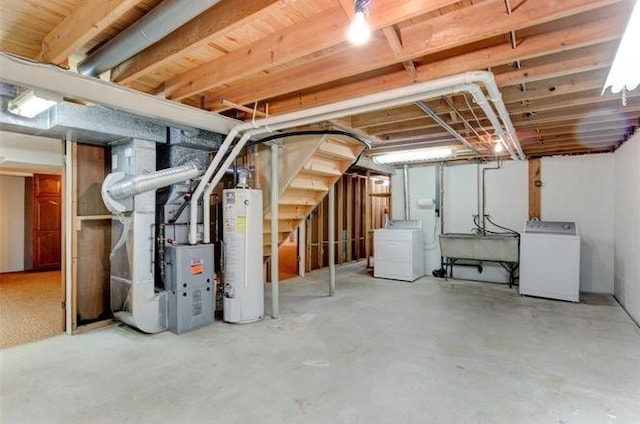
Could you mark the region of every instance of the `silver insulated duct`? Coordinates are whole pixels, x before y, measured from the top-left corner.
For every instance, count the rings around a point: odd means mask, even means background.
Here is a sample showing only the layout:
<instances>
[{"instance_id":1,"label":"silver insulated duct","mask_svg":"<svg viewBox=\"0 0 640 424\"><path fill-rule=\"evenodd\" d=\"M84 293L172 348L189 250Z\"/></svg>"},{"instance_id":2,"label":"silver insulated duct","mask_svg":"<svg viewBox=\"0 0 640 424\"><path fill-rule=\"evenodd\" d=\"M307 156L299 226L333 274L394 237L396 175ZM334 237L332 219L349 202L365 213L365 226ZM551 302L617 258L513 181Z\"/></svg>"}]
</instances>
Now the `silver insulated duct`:
<instances>
[{"instance_id":1,"label":"silver insulated duct","mask_svg":"<svg viewBox=\"0 0 640 424\"><path fill-rule=\"evenodd\" d=\"M195 1L173 0L165 0L131 26L98 49L78 64L78 72L85 75L96 76L120 64L139 52L150 46L219 2L219 0L199 0Z\"/></svg>"}]
</instances>

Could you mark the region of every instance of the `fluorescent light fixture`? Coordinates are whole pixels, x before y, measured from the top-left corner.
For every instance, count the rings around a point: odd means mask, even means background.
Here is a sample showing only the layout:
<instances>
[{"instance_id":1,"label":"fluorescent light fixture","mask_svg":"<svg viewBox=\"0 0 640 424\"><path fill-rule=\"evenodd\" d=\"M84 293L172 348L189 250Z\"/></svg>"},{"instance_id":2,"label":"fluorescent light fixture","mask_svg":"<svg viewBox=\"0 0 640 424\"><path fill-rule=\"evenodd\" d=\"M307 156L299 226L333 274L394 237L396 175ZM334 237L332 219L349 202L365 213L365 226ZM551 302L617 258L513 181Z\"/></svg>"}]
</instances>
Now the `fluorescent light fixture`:
<instances>
[{"instance_id":1,"label":"fluorescent light fixture","mask_svg":"<svg viewBox=\"0 0 640 424\"><path fill-rule=\"evenodd\" d=\"M378 164L400 164L422 162L432 160L437 160L453 158L455 157L455 151L451 148L427 148L423 149L417 149L387 153L373 157L373 161Z\"/></svg>"},{"instance_id":2,"label":"fluorescent light fixture","mask_svg":"<svg viewBox=\"0 0 640 424\"><path fill-rule=\"evenodd\" d=\"M611 93L618 93L622 91L623 105L626 105L626 91L634 90L640 83L640 54L638 49L640 44L640 1L637 0L619 46L613 63L611 67L603 89L602 94L611 86Z\"/></svg>"},{"instance_id":3,"label":"fluorescent light fixture","mask_svg":"<svg viewBox=\"0 0 640 424\"><path fill-rule=\"evenodd\" d=\"M348 31L348 37L352 44L359 46L366 44L369 39L371 34L371 30L366 18L367 7L370 0L354 0L354 17Z\"/></svg>"},{"instance_id":4,"label":"fluorescent light fixture","mask_svg":"<svg viewBox=\"0 0 640 424\"><path fill-rule=\"evenodd\" d=\"M56 95L53 93L41 91L36 92L33 90L29 89L10 101L8 105L8 111L14 114L29 118L33 118L44 111L50 108L62 100L62 96Z\"/></svg>"}]
</instances>

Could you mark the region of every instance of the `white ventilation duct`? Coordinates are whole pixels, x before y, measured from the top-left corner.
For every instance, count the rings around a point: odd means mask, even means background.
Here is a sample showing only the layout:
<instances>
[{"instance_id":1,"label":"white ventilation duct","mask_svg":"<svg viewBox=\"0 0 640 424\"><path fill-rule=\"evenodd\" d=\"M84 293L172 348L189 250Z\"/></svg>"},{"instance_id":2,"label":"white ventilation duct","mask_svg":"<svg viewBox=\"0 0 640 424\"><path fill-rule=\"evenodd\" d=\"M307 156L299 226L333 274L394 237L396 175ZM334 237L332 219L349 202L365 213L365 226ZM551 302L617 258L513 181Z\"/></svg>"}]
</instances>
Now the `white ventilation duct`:
<instances>
[{"instance_id":1,"label":"white ventilation duct","mask_svg":"<svg viewBox=\"0 0 640 424\"><path fill-rule=\"evenodd\" d=\"M200 0L194 1L172 0L165 0L132 25L102 46L78 64L78 72L85 75L96 76L120 64L139 52L150 46L214 5L220 0Z\"/></svg>"}]
</instances>

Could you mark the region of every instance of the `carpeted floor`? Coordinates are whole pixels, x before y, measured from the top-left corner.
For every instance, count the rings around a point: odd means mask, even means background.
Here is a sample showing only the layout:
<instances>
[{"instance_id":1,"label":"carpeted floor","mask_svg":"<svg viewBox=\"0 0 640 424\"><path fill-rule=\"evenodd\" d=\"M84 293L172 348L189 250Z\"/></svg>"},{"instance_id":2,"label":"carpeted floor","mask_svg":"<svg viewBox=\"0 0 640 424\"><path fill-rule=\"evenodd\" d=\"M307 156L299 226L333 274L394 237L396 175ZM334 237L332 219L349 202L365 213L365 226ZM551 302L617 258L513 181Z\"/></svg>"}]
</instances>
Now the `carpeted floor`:
<instances>
[{"instance_id":1,"label":"carpeted floor","mask_svg":"<svg viewBox=\"0 0 640 424\"><path fill-rule=\"evenodd\" d=\"M61 306L62 298L61 275L60 271L46 271L48 272L18 273L12 273L0 274L0 349L39 340L62 333L62 313Z\"/></svg>"}]
</instances>

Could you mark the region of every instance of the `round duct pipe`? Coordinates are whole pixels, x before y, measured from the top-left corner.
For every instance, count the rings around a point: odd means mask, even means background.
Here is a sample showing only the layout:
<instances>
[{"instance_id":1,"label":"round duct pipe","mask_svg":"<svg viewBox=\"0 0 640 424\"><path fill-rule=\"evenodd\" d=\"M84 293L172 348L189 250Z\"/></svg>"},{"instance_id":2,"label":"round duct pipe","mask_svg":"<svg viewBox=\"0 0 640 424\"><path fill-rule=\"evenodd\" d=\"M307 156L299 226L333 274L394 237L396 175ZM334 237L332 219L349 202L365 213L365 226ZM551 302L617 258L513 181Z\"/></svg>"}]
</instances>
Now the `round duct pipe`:
<instances>
[{"instance_id":1,"label":"round duct pipe","mask_svg":"<svg viewBox=\"0 0 640 424\"><path fill-rule=\"evenodd\" d=\"M118 65L158 41L203 12L216 4L220 0L201 0L195 1L165 0L132 25L102 46L78 64L78 72L84 75L96 76Z\"/></svg>"}]
</instances>

